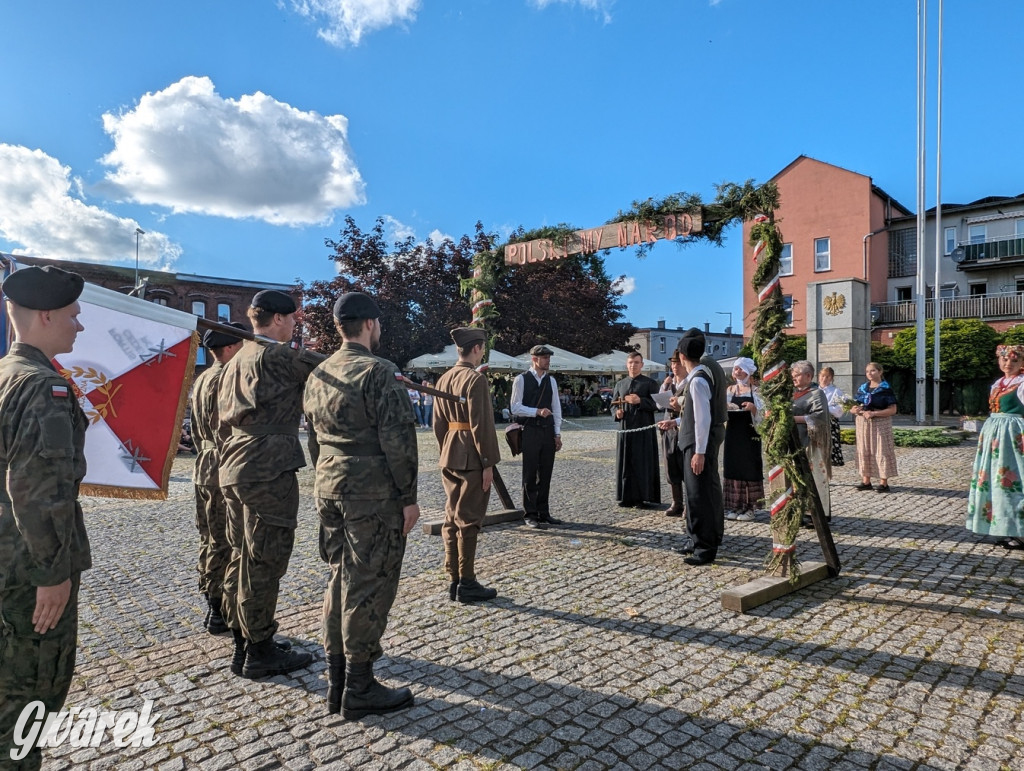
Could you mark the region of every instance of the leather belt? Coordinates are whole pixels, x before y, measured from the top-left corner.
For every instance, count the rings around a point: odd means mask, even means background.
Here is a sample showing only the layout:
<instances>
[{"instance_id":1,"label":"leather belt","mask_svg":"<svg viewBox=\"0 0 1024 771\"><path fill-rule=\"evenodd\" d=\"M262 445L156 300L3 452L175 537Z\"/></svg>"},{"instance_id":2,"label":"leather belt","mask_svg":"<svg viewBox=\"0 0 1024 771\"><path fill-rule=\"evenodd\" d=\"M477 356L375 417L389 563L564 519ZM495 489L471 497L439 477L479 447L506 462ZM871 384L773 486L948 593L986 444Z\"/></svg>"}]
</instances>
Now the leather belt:
<instances>
[{"instance_id":1,"label":"leather belt","mask_svg":"<svg viewBox=\"0 0 1024 771\"><path fill-rule=\"evenodd\" d=\"M467 431L471 429L471 425L469 423L461 422L450 422L448 425L448 431L450 432L463 430Z\"/></svg>"}]
</instances>

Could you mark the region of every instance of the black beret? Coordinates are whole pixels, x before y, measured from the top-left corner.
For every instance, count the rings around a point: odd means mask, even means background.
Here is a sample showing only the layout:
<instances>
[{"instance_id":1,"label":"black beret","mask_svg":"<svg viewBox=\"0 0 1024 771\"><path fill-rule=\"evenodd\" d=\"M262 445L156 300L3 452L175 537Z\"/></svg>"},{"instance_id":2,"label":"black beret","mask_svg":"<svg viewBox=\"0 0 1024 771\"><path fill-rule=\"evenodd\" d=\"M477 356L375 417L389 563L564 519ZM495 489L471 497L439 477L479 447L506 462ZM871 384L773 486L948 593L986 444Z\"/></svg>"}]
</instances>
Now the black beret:
<instances>
[{"instance_id":1,"label":"black beret","mask_svg":"<svg viewBox=\"0 0 1024 771\"><path fill-rule=\"evenodd\" d=\"M706 347L705 334L693 326L683 334L678 344L677 349L680 354L685 358L692 361L698 361L704 353Z\"/></svg>"},{"instance_id":2,"label":"black beret","mask_svg":"<svg viewBox=\"0 0 1024 771\"><path fill-rule=\"evenodd\" d=\"M531 348L529 352L531 356L549 356L553 355L553 351L545 345L541 344L542 345L536 345Z\"/></svg>"},{"instance_id":3,"label":"black beret","mask_svg":"<svg viewBox=\"0 0 1024 771\"><path fill-rule=\"evenodd\" d=\"M79 274L67 271L54 266L29 266L15 271L2 283L2 293L19 306L35 310L52 310L65 307L76 301L83 291L84 279Z\"/></svg>"},{"instance_id":4,"label":"black beret","mask_svg":"<svg viewBox=\"0 0 1024 771\"><path fill-rule=\"evenodd\" d=\"M297 307L293 298L289 295L283 292L276 290L263 290L254 295L251 304L251 308L261 309L268 312L286 315L297 312Z\"/></svg>"},{"instance_id":5,"label":"black beret","mask_svg":"<svg viewBox=\"0 0 1024 771\"><path fill-rule=\"evenodd\" d=\"M469 327L453 329L450 334L456 345L461 349L473 347L476 343L483 343L487 340L487 335L484 329Z\"/></svg>"},{"instance_id":6,"label":"black beret","mask_svg":"<svg viewBox=\"0 0 1024 771\"><path fill-rule=\"evenodd\" d=\"M242 338L217 329L207 329L203 336L203 345L209 349L217 348L226 346L241 342ZM245 327L240 322L230 322L225 325L241 330L245 331Z\"/></svg>"},{"instance_id":7,"label":"black beret","mask_svg":"<svg viewBox=\"0 0 1024 771\"><path fill-rule=\"evenodd\" d=\"M340 296L334 306L334 316L339 322L380 318L381 313L377 303L367 294L360 292L349 292Z\"/></svg>"}]
</instances>

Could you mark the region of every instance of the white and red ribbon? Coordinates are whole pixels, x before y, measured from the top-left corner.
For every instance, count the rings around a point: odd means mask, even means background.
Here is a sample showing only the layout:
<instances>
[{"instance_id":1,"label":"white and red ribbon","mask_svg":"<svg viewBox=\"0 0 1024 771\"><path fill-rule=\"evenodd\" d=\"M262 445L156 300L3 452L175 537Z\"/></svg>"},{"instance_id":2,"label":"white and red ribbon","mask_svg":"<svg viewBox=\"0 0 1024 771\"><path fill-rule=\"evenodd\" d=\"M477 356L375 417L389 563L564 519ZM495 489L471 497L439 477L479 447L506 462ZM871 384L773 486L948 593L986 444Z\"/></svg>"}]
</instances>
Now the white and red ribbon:
<instances>
[{"instance_id":1,"label":"white and red ribbon","mask_svg":"<svg viewBox=\"0 0 1024 771\"><path fill-rule=\"evenodd\" d=\"M763 382L768 382L770 381L782 373L788 366L786 362L782 360L766 371L762 379Z\"/></svg>"},{"instance_id":2,"label":"white and red ribbon","mask_svg":"<svg viewBox=\"0 0 1024 771\"><path fill-rule=\"evenodd\" d=\"M788 487L786 491L775 500L772 505L770 510L770 514L773 518L782 511L792 498L794 492L792 487Z\"/></svg>"},{"instance_id":3,"label":"white and red ribbon","mask_svg":"<svg viewBox=\"0 0 1024 771\"><path fill-rule=\"evenodd\" d=\"M763 302L780 283L780 276L777 272L759 292L758 297L758 302Z\"/></svg>"},{"instance_id":4,"label":"white and red ribbon","mask_svg":"<svg viewBox=\"0 0 1024 771\"><path fill-rule=\"evenodd\" d=\"M758 258L763 251L765 247L765 243L763 240L759 240L754 246L753 250L753 254L752 258L754 262L757 262Z\"/></svg>"}]
</instances>

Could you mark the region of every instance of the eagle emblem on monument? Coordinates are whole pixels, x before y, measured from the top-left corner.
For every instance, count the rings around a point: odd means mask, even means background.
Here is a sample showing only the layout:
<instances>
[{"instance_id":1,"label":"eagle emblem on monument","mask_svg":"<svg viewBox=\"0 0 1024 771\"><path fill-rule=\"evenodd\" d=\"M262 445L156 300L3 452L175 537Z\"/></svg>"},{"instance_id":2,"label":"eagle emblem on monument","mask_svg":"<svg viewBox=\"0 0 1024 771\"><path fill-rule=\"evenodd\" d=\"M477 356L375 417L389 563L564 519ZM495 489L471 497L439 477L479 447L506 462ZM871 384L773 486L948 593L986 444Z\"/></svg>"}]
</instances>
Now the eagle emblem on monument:
<instances>
[{"instance_id":1,"label":"eagle emblem on monument","mask_svg":"<svg viewBox=\"0 0 1024 771\"><path fill-rule=\"evenodd\" d=\"M846 300L844 295L835 292L823 298L823 306L827 314L833 316L839 315L846 306Z\"/></svg>"}]
</instances>

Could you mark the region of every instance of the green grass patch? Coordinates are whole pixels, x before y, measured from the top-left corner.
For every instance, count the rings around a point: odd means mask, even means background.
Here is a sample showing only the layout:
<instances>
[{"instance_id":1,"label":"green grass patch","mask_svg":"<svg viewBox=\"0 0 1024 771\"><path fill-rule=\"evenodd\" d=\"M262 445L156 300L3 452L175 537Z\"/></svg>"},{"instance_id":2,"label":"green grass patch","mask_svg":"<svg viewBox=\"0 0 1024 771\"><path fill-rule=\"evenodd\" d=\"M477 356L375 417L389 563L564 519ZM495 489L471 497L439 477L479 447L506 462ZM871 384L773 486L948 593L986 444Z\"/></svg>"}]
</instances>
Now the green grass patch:
<instances>
[{"instance_id":1,"label":"green grass patch","mask_svg":"<svg viewBox=\"0 0 1024 771\"><path fill-rule=\"evenodd\" d=\"M899 428L893 428L893 437L895 445L899 447L918 447L922 448L955 446L960 444L965 436L964 432L952 431L938 427L917 429ZM840 432L842 444L855 445L856 441L856 431L852 428L842 428Z\"/></svg>"}]
</instances>

